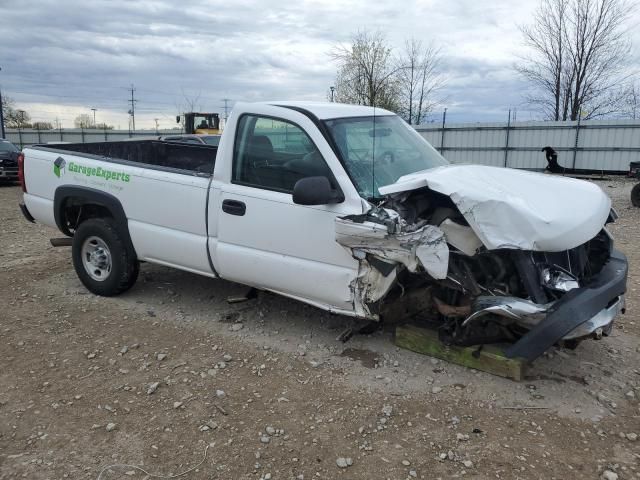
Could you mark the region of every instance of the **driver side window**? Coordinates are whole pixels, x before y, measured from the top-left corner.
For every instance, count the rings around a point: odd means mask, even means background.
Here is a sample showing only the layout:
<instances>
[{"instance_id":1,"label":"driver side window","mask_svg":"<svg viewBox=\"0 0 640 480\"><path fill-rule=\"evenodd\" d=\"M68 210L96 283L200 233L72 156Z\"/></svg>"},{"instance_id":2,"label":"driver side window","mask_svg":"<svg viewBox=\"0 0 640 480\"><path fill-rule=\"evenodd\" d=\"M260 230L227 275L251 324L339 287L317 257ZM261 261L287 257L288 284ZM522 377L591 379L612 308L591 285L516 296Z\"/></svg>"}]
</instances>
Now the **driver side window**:
<instances>
[{"instance_id":1,"label":"driver side window","mask_svg":"<svg viewBox=\"0 0 640 480\"><path fill-rule=\"evenodd\" d=\"M239 121L235 142L232 181L244 185L289 193L293 191L295 183L302 178L314 176L326 176L334 184L333 176L322 155L309 137L299 126L284 120L253 115L243 115Z\"/></svg>"}]
</instances>

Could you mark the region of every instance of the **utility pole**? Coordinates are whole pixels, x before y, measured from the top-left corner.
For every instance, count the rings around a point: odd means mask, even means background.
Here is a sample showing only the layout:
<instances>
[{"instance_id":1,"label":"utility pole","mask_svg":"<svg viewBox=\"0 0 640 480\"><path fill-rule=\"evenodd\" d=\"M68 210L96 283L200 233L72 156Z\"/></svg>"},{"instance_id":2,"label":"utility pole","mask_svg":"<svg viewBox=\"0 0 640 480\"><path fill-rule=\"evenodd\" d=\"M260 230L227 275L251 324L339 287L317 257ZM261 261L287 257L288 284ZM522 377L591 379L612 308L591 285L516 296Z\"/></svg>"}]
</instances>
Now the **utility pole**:
<instances>
[{"instance_id":1,"label":"utility pole","mask_svg":"<svg viewBox=\"0 0 640 480\"><path fill-rule=\"evenodd\" d=\"M160 134L159 133L159 118L154 118L155 123L156 135Z\"/></svg>"},{"instance_id":2,"label":"utility pole","mask_svg":"<svg viewBox=\"0 0 640 480\"><path fill-rule=\"evenodd\" d=\"M330 92L331 98L331 102L334 102L334 96L335 90L335 86L330 86Z\"/></svg>"},{"instance_id":3,"label":"utility pole","mask_svg":"<svg viewBox=\"0 0 640 480\"><path fill-rule=\"evenodd\" d=\"M93 127L95 130L96 126L96 113L97 109L95 108L91 108L91 109L93 112Z\"/></svg>"},{"instance_id":4,"label":"utility pole","mask_svg":"<svg viewBox=\"0 0 640 480\"><path fill-rule=\"evenodd\" d=\"M131 95L131 99L127 102L131 103L131 108L128 113L132 116L131 117L132 130L135 134L135 103L138 101L134 98L134 94L135 90L133 83L130 89Z\"/></svg>"},{"instance_id":5,"label":"utility pole","mask_svg":"<svg viewBox=\"0 0 640 480\"><path fill-rule=\"evenodd\" d=\"M2 100L1 89L0 90L0 138L5 138L4 118L3 111L3 105L4 105Z\"/></svg>"},{"instance_id":6,"label":"utility pole","mask_svg":"<svg viewBox=\"0 0 640 480\"><path fill-rule=\"evenodd\" d=\"M26 113L24 110L17 110L17 112L19 115L19 123L20 127L24 128L25 119Z\"/></svg>"},{"instance_id":7,"label":"utility pole","mask_svg":"<svg viewBox=\"0 0 640 480\"><path fill-rule=\"evenodd\" d=\"M227 98L225 98L223 99L224 105L224 121L225 127L227 122L228 116L228 102L231 101Z\"/></svg>"}]
</instances>

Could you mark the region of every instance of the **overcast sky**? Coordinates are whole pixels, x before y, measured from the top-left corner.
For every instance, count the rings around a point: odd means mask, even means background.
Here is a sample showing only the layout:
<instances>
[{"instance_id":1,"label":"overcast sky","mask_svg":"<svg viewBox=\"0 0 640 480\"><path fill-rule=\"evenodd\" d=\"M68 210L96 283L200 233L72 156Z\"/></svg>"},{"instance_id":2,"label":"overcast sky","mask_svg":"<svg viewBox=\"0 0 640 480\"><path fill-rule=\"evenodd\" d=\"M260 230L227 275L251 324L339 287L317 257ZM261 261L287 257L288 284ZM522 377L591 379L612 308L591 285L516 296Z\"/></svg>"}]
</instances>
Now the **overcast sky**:
<instances>
[{"instance_id":1,"label":"overcast sky","mask_svg":"<svg viewBox=\"0 0 640 480\"><path fill-rule=\"evenodd\" d=\"M199 98L197 105L206 111L222 111L223 97L236 101L269 100L326 99L328 89L334 82L336 67L326 53L338 42L348 43L352 34L359 30L382 31L398 50L410 36L442 46L444 57L443 72L449 80L443 93L450 121L505 121L509 107L518 109L518 121L533 118L522 102L526 84L512 70L522 47L517 25L529 21L538 1L493 0L490 5L476 0L378 2L355 0L304 0L263 2L256 0L199 1L183 0L86 1L66 0L0 0L0 84L2 91L30 113L33 119L51 121L58 117L69 128L77 115L97 108L97 120L127 129L129 88L133 83L137 102L136 127L151 127L157 117L161 128L173 128L176 114L185 104L184 97Z\"/></svg>"}]
</instances>

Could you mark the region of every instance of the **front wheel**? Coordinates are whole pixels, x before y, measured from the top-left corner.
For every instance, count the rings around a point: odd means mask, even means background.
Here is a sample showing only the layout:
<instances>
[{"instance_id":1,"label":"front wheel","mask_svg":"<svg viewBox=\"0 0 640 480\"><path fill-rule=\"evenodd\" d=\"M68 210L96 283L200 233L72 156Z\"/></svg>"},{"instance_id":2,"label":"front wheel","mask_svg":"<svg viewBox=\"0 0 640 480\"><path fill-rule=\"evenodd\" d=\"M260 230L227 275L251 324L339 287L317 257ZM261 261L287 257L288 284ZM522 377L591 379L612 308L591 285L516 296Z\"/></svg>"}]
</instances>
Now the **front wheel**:
<instances>
[{"instance_id":1,"label":"front wheel","mask_svg":"<svg viewBox=\"0 0 640 480\"><path fill-rule=\"evenodd\" d=\"M131 252L112 220L108 218L94 218L81 223L75 232L72 245L72 254L74 267L79 278L86 288L93 293L102 296L111 296L119 294L132 287L137 278L140 267L134 252Z\"/></svg>"},{"instance_id":2,"label":"front wheel","mask_svg":"<svg viewBox=\"0 0 640 480\"><path fill-rule=\"evenodd\" d=\"M633 187L633 188L631 192L631 201L632 205L636 207L640 207L640 182Z\"/></svg>"}]
</instances>

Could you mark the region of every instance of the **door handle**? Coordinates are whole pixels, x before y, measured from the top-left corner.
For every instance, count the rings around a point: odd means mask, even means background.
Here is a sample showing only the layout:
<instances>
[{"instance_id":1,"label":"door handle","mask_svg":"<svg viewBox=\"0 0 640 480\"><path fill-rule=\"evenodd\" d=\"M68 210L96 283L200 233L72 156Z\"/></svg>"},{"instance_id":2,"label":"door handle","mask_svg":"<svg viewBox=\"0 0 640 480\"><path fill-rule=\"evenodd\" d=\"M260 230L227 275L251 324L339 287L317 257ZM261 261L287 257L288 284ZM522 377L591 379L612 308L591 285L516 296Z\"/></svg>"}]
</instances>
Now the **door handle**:
<instances>
[{"instance_id":1,"label":"door handle","mask_svg":"<svg viewBox=\"0 0 640 480\"><path fill-rule=\"evenodd\" d=\"M245 203L240 201L234 200L227 200L222 201L222 210L226 213L233 215L239 216L243 216L246 211L246 207Z\"/></svg>"}]
</instances>

